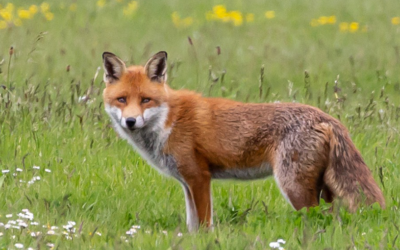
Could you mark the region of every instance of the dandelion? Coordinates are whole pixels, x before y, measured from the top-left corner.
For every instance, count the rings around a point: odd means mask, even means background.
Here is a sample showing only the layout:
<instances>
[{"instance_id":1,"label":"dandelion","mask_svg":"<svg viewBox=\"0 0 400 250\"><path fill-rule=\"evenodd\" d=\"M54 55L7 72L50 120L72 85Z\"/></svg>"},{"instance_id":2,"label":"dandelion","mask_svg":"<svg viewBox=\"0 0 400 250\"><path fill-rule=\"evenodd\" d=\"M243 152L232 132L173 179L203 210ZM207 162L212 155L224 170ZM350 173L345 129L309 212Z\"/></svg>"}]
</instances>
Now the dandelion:
<instances>
[{"instance_id":1,"label":"dandelion","mask_svg":"<svg viewBox=\"0 0 400 250\"><path fill-rule=\"evenodd\" d=\"M336 16L329 16L327 22L329 24L335 24L336 22Z\"/></svg>"},{"instance_id":2,"label":"dandelion","mask_svg":"<svg viewBox=\"0 0 400 250\"><path fill-rule=\"evenodd\" d=\"M348 31L349 27L349 24L346 22L341 22L339 25L339 27L340 31L344 32Z\"/></svg>"},{"instance_id":3,"label":"dandelion","mask_svg":"<svg viewBox=\"0 0 400 250\"><path fill-rule=\"evenodd\" d=\"M13 11L9 11L5 8L6 9L1 9L0 12L0 16L6 21L11 21L13 17L12 12Z\"/></svg>"},{"instance_id":4,"label":"dandelion","mask_svg":"<svg viewBox=\"0 0 400 250\"><path fill-rule=\"evenodd\" d=\"M267 11L265 12L265 16L267 19L271 19L275 18L275 11Z\"/></svg>"},{"instance_id":5,"label":"dandelion","mask_svg":"<svg viewBox=\"0 0 400 250\"><path fill-rule=\"evenodd\" d=\"M400 17L394 17L391 19L391 23L394 25L399 25L400 23Z\"/></svg>"},{"instance_id":6,"label":"dandelion","mask_svg":"<svg viewBox=\"0 0 400 250\"><path fill-rule=\"evenodd\" d=\"M322 16L318 18L318 23L322 25L324 25L328 23L328 17L324 16Z\"/></svg>"},{"instance_id":7,"label":"dandelion","mask_svg":"<svg viewBox=\"0 0 400 250\"><path fill-rule=\"evenodd\" d=\"M20 9L19 11L18 9L18 17L22 19L30 19L34 16L33 15L29 10Z\"/></svg>"},{"instance_id":8,"label":"dandelion","mask_svg":"<svg viewBox=\"0 0 400 250\"><path fill-rule=\"evenodd\" d=\"M127 6L123 8L123 14L126 16L130 16L137 10L138 6L138 2L136 1L131 1Z\"/></svg>"},{"instance_id":9,"label":"dandelion","mask_svg":"<svg viewBox=\"0 0 400 250\"><path fill-rule=\"evenodd\" d=\"M44 2L40 5L40 8L42 13L46 13L48 10L49 12L50 6L48 3Z\"/></svg>"},{"instance_id":10,"label":"dandelion","mask_svg":"<svg viewBox=\"0 0 400 250\"><path fill-rule=\"evenodd\" d=\"M254 14L252 13L248 13L246 16L246 22L251 23L249 22L254 22Z\"/></svg>"},{"instance_id":11,"label":"dandelion","mask_svg":"<svg viewBox=\"0 0 400 250\"><path fill-rule=\"evenodd\" d=\"M106 2L105 0L98 0L96 3L97 6L101 8L104 7L104 6Z\"/></svg>"},{"instance_id":12,"label":"dandelion","mask_svg":"<svg viewBox=\"0 0 400 250\"><path fill-rule=\"evenodd\" d=\"M225 6L223 5L217 5L213 7L213 11L215 15L216 18L219 19L220 19L228 21L229 17L228 19L228 14Z\"/></svg>"},{"instance_id":13,"label":"dandelion","mask_svg":"<svg viewBox=\"0 0 400 250\"><path fill-rule=\"evenodd\" d=\"M235 26L239 26L242 25L243 21L242 13L238 11L231 11L229 15L231 20L232 20Z\"/></svg>"},{"instance_id":14,"label":"dandelion","mask_svg":"<svg viewBox=\"0 0 400 250\"><path fill-rule=\"evenodd\" d=\"M350 22L349 28L350 32L356 32L359 28L359 23L357 22L352 22L351 24Z\"/></svg>"},{"instance_id":15,"label":"dandelion","mask_svg":"<svg viewBox=\"0 0 400 250\"><path fill-rule=\"evenodd\" d=\"M33 15L37 13L38 11L38 7L35 5L31 5L29 8L29 12Z\"/></svg>"},{"instance_id":16,"label":"dandelion","mask_svg":"<svg viewBox=\"0 0 400 250\"><path fill-rule=\"evenodd\" d=\"M0 20L0 29L6 29L8 26L6 21Z\"/></svg>"},{"instance_id":17,"label":"dandelion","mask_svg":"<svg viewBox=\"0 0 400 250\"><path fill-rule=\"evenodd\" d=\"M12 3L8 3L5 8L5 10L11 13L14 11L14 5Z\"/></svg>"},{"instance_id":18,"label":"dandelion","mask_svg":"<svg viewBox=\"0 0 400 250\"><path fill-rule=\"evenodd\" d=\"M50 21L53 20L54 16L54 14L50 12L46 12L44 15L46 19L46 20Z\"/></svg>"}]
</instances>

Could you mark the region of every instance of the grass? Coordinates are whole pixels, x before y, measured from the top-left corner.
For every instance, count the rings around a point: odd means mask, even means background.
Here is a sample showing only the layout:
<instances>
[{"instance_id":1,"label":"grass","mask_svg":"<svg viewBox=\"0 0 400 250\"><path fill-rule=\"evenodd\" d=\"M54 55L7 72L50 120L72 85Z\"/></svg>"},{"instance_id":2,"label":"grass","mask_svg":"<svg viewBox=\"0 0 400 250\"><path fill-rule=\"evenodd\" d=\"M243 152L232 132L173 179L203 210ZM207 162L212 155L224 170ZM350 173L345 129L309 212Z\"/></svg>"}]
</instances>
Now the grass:
<instances>
[{"instance_id":1,"label":"grass","mask_svg":"<svg viewBox=\"0 0 400 250\"><path fill-rule=\"evenodd\" d=\"M61 4L57 1L48 1L53 18L50 22L39 11L31 20L23 20L21 26L11 26L0 31L0 170L11 170L0 175L0 222L16 221L22 209L29 209L38 225L20 229L0 227L0 249L15 248L17 243L36 249L50 247L64 249L270 249L270 243L282 238L286 241L284 249L398 249L400 245L399 207L400 203L399 136L400 123L399 26L391 23L391 18L399 15L400 3L396 1L365 2L340 0L335 2L255 1L251 4L237 0L226 3L226 9L254 14L254 21L237 26L216 20L206 20L206 13L221 1L203 1L196 3L179 0L165 2L139 1L137 8L127 17L123 12L129 1L106 1L103 7L96 6L96 1L77 1L74 9L69 3ZM293 101L311 104L340 119L349 129L354 141L384 192L388 208L383 210L375 206L350 214L339 204L333 213L327 212L331 204L324 204L309 211L294 211L281 195L272 178L253 182L215 181L213 185L215 231L190 234L186 232L183 191L176 181L160 175L150 167L114 132L104 111L101 96L103 87L102 72L97 73L103 50L115 53L130 64L143 64L153 53L165 49L169 54L169 82L172 87L196 90L207 96L221 96L242 101L255 102ZM309 24L313 18L336 15L336 24L313 27ZM182 28L175 27L171 16L176 11L182 18L192 17L194 23ZM358 22L360 27L356 32L341 32L339 26L342 22ZM72 220L77 224L64 236L62 227ZM26 1L14 0L15 8L27 8ZM125 233L134 225L140 225L133 237ZM263 13L273 10L276 18L267 19ZM29 184L36 175L42 179ZM11 57L8 50L12 46L14 50ZM41 0L30 3L40 5Z\"/></svg>"}]
</instances>

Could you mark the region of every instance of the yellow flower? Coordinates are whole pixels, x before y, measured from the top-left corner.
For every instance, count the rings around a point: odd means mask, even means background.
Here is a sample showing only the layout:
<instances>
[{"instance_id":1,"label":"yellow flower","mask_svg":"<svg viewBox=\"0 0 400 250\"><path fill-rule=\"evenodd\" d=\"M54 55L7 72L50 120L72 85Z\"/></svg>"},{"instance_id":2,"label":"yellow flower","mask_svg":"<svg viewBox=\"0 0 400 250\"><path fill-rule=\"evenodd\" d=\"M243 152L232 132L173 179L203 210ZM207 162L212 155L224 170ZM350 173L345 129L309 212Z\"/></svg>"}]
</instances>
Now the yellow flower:
<instances>
[{"instance_id":1,"label":"yellow flower","mask_svg":"<svg viewBox=\"0 0 400 250\"><path fill-rule=\"evenodd\" d=\"M213 10L217 18L223 19L227 17L228 13L227 15L226 7L223 5L217 5L213 7Z\"/></svg>"},{"instance_id":2,"label":"yellow flower","mask_svg":"<svg viewBox=\"0 0 400 250\"><path fill-rule=\"evenodd\" d=\"M391 23L394 25L399 25L400 23L400 17L394 17L391 19Z\"/></svg>"},{"instance_id":3,"label":"yellow flower","mask_svg":"<svg viewBox=\"0 0 400 250\"><path fill-rule=\"evenodd\" d=\"M24 19L30 19L34 16L32 14L29 10L25 10L22 9L18 10L18 14L19 18Z\"/></svg>"},{"instance_id":4,"label":"yellow flower","mask_svg":"<svg viewBox=\"0 0 400 250\"><path fill-rule=\"evenodd\" d=\"M14 5L12 3L8 3L5 8L8 12L12 13L14 10Z\"/></svg>"},{"instance_id":5,"label":"yellow flower","mask_svg":"<svg viewBox=\"0 0 400 250\"><path fill-rule=\"evenodd\" d=\"M191 17L187 17L182 20L182 25L185 27L189 27L193 22L193 18Z\"/></svg>"},{"instance_id":6,"label":"yellow flower","mask_svg":"<svg viewBox=\"0 0 400 250\"><path fill-rule=\"evenodd\" d=\"M172 13L172 20L175 26L178 27L180 23L180 17L179 15L176 11Z\"/></svg>"},{"instance_id":7,"label":"yellow flower","mask_svg":"<svg viewBox=\"0 0 400 250\"><path fill-rule=\"evenodd\" d=\"M41 11L43 13L48 12L50 7L48 3L44 2L40 5Z\"/></svg>"},{"instance_id":8,"label":"yellow flower","mask_svg":"<svg viewBox=\"0 0 400 250\"><path fill-rule=\"evenodd\" d=\"M138 6L138 2L136 1L131 1L125 8L124 6L123 13L125 16L129 16L131 15L137 10Z\"/></svg>"},{"instance_id":9,"label":"yellow flower","mask_svg":"<svg viewBox=\"0 0 400 250\"><path fill-rule=\"evenodd\" d=\"M359 23L357 22L352 22L351 24L350 22L349 28L350 32L356 32L359 28Z\"/></svg>"},{"instance_id":10,"label":"yellow flower","mask_svg":"<svg viewBox=\"0 0 400 250\"><path fill-rule=\"evenodd\" d=\"M29 8L29 12L33 15L37 13L38 9L39 8L35 5L31 5Z\"/></svg>"},{"instance_id":11,"label":"yellow flower","mask_svg":"<svg viewBox=\"0 0 400 250\"><path fill-rule=\"evenodd\" d=\"M231 11L229 14L230 19L232 20L235 26L239 26L242 25L243 21L242 13L239 11Z\"/></svg>"},{"instance_id":12,"label":"yellow flower","mask_svg":"<svg viewBox=\"0 0 400 250\"><path fill-rule=\"evenodd\" d=\"M3 8L5 9L1 9L0 12L0 16L6 21L11 21L13 17L12 12L8 11L7 8Z\"/></svg>"},{"instance_id":13,"label":"yellow flower","mask_svg":"<svg viewBox=\"0 0 400 250\"><path fill-rule=\"evenodd\" d=\"M275 11L267 11L265 12L265 16L267 19L271 19L275 18Z\"/></svg>"},{"instance_id":14,"label":"yellow flower","mask_svg":"<svg viewBox=\"0 0 400 250\"><path fill-rule=\"evenodd\" d=\"M13 23L14 23L15 26L21 26L22 24L22 23L21 19L15 19Z\"/></svg>"},{"instance_id":15,"label":"yellow flower","mask_svg":"<svg viewBox=\"0 0 400 250\"><path fill-rule=\"evenodd\" d=\"M44 15L47 20L49 21L53 20L54 16L54 14L50 12L46 12Z\"/></svg>"},{"instance_id":16,"label":"yellow flower","mask_svg":"<svg viewBox=\"0 0 400 250\"><path fill-rule=\"evenodd\" d=\"M319 23L317 19L312 19L310 23L311 26L314 27L319 26Z\"/></svg>"},{"instance_id":17,"label":"yellow flower","mask_svg":"<svg viewBox=\"0 0 400 250\"><path fill-rule=\"evenodd\" d=\"M329 16L327 22L327 23L331 24L335 24L336 22L336 16Z\"/></svg>"},{"instance_id":18,"label":"yellow flower","mask_svg":"<svg viewBox=\"0 0 400 250\"><path fill-rule=\"evenodd\" d=\"M69 7L70 11L76 11L77 9L77 4L76 3L72 3Z\"/></svg>"},{"instance_id":19,"label":"yellow flower","mask_svg":"<svg viewBox=\"0 0 400 250\"><path fill-rule=\"evenodd\" d=\"M7 27L8 26L6 21L0 20L0 29L6 29Z\"/></svg>"},{"instance_id":20,"label":"yellow flower","mask_svg":"<svg viewBox=\"0 0 400 250\"><path fill-rule=\"evenodd\" d=\"M96 3L97 6L101 8L105 6L104 5L106 4L106 1L104 0L98 0Z\"/></svg>"},{"instance_id":21,"label":"yellow flower","mask_svg":"<svg viewBox=\"0 0 400 250\"><path fill-rule=\"evenodd\" d=\"M348 31L349 27L349 24L346 22L341 22L339 25L339 27L340 31L344 32Z\"/></svg>"},{"instance_id":22,"label":"yellow flower","mask_svg":"<svg viewBox=\"0 0 400 250\"><path fill-rule=\"evenodd\" d=\"M193 22L193 18L191 17L187 17L183 19L182 20L177 12L173 12L172 15L172 20L175 26L175 27L179 28L184 27L189 27Z\"/></svg>"},{"instance_id":23,"label":"yellow flower","mask_svg":"<svg viewBox=\"0 0 400 250\"><path fill-rule=\"evenodd\" d=\"M254 21L254 14L252 13L248 13L246 16L246 22L249 22L247 23L252 22Z\"/></svg>"},{"instance_id":24,"label":"yellow flower","mask_svg":"<svg viewBox=\"0 0 400 250\"><path fill-rule=\"evenodd\" d=\"M324 16L322 16L318 18L318 23L322 25L323 25L327 24L328 20L328 17Z\"/></svg>"}]
</instances>

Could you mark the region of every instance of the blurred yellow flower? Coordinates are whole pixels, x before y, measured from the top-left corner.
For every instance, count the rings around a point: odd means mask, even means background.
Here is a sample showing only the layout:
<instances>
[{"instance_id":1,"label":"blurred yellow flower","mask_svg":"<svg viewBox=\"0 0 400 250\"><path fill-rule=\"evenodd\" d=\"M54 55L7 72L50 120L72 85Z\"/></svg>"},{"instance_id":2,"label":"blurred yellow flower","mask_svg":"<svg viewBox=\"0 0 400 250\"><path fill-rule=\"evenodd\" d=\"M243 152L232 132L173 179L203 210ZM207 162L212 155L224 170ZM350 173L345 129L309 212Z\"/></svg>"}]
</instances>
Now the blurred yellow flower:
<instances>
[{"instance_id":1,"label":"blurred yellow flower","mask_svg":"<svg viewBox=\"0 0 400 250\"><path fill-rule=\"evenodd\" d=\"M331 24L335 24L336 22L336 16L329 16L327 22L327 23Z\"/></svg>"},{"instance_id":2,"label":"blurred yellow flower","mask_svg":"<svg viewBox=\"0 0 400 250\"><path fill-rule=\"evenodd\" d=\"M53 20L54 16L54 14L50 12L46 12L44 15L47 20L49 21Z\"/></svg>"},{"instance_id":3,"label":"blurred yellow flower","mask_svg":"<svg viewBox=\"0 0 400 250\"><path fill-rule=\"evenodd\" d=\"M265 12L265 16L267 19L271 19L275 18L275 11L267 11Z\"/></svg>"},{"instance_id":4,"label":"blurred yellow flower","mask_svg":"<svg viewBox=\"0 0 400 250\"><path fill-rule=\"evenodd\" d=\"M8 26L6 21L0 20L0 29L6 29L7 27Z\"/></svg>"},{"instance_id":5,"label":"blurred yellow flower","mask_svg":"<svg viewBox=\"0 0 400 250\"><path fill-rule=\"evenodd\" d=\"M229 16L230 18L233 22L235 26L239 26L242 25L243 21L242 13L239 11L231 11Z\"/></svg>"},{"instance_id":6,"label":"blurred yellow flower","mask_svg":"<svg viewBox=\"0 0 400 250\"><path fill-rule=\"evenodd\" d=\"M177 12L173 12L172 15L172 20L175 26L175 27L180 28L189 27L193 22L193 18L191 17L187 17L183 19L181 19L181 18Z\"/></svg>"},{"instance_id":7,"label":"blurred yellow flower","mask_svg":"<svg viewBox=\"0 0 400 250\"><path fill-rule=\"evenodd\" d=\"M29 8L29 12L33 15L37 13L38 9L39 8L35 5L31 5Z\"/></svg>"},{"instance_id":8,"label":"blurred yellow flower","mask_svg":"<svg viewBox=\"0 0 400 250\"><path fill-rule=\"evenodd\" d=\"M228 16L228 14L225 6L223 5L217 5L213 7L213 10L216 18L222 19L226 19Z\"/></svg>"},{"instance_id":9,"label":"blurred yellow flower","mask_svg":"<svg viewBox=\"0 0 400 250\"><path fill-rule=\"evenodd\" d=\"M18 17L22 19L30 19L34 16L33 15L29 10L20 9L19 11L18 9Z\"/></svg>"},{"instance_id":10,"label":"blurred yellow flower","mask_svg":"<svg viewBox=\"0 0 400 250\"><path fill-rule=\"evenodd\" d=\"M48 3L44 2L40 5L41 11L43 13L44 13L48 11L49 11L50 7L50 5Z\"/></svg>"},{"instance_id":11,"label":"blurred yellow flower","mask_svg":"<svg viewBox=\"0 0 400 250\"><path fill-rule=\"evenodd\" d=\"M124 6L123 13L125 16L129 16L131 15L137 10L138 6L138 2L136 1L131 1L125 8Z\"/></svg>"},{"instance_id":12,"label":"blurred yellow flower","mask_svg":"<svg viewBox=\"0 0 400 250\"><path fill-rule=\"evenodd\" d=\"M7 10L7 8L3 8L5 9L1 9L0 12L0 16L6 21L11 21L13 17L13 16L11 11Z\"/></svg>"},{"instance_id":13,"label":"blurred yellow flower","mask_svg":"<svg viewBox=\"0 0 400 250\"><path fill-rule=\"evenodd\" d=\"M322 25L324 25L328 23L328 17L324 16L322 16L318 18L318 23Z\"/></svg>"},{"instance_id":14,"label":"blurred yellow flower","mask_svg":"<svg viewBox=\"0 0 400 250\"><path fill-rule=\"evenodd\" d=\"M340 31L344 32L348 31L349 27L349 24L346 22L341 22L339 25L339 27Z\"/></svg>"},{"instance_id":15,"label":"blurred yellow flower","mask_svg":"<svg viewBox=\"0 0 400 250\"><path fill-rule=\"evenodd\" d=\"M70 11L76 11L77 9L77 4L76 3L72 3L69 7Z\"/></svg>"},{"instance_id":16,"label":"blurred yellow flower","mask_svg":"<svg viewBox=\"0 0 400 250\"><path fill-rule=\"evenodd\" d=\"M394 17L391 19L391 23L394 25L399 25L400 23L400 17Z\"/></svg>"},{"instance_id":17,"label":"blurred yellow flower","mask_svg":"<svg viewBox=\"0 0 400 250\"><path fill-rule=\"evenodd\" d=\"M314 27L319 26L319 23L317 19L312 19L310 23L311 26Z\"/></svg>"},{"instance_id":18,"label":"blurred yellow flower","mask_svg":"<svg viewBox=\"0 0 400 250\"><path fill-rule=\"evenodd\" d=\"M21 26L22 24L22 23L21 19L15 19L13 23L14 23L15 26Z\"/></svg>"},{"instance_id":19,"label":"blurred yellow flower","mask_svg":"<svg viewBox=\"0 0 400 250\"><path fill-rule=\"evenodd\" d=\"M350 32L356 32L359 28L359 23L357 22L352 22L351 24L350 22L349 28Z\"/></svg>"},{"instance_id":20,"label":"blurred yellow flower","mask_svg":"<svg viewBox=\"0 0 400 250\"><path fill-rule=\"evenodd\" d=\"M246 22L253 22L254 20L254 14L252 13L248 13L246 16Z\"/></svg>"},{"instance_id":21,"label":"blurred yellow flower","mask_svg":"<svg viewBox=\"0 0 400 250\"><path fill-rule=\"evenodd\" d=\"M12 3L8 3L5 8L5 10L6 10L11 13L14 11L14 5Z\"/></svg>"},{"instance_id":22,"label":"blurred yellow flower","mask_svg":"<svg viewBox=\"0 0 400 250\"><path fill-rule=\"evenodd\" d=\"M106 5L106 0L98 0L96 3L97 6L101 8L104 7L105 3Z\"/></svg>"}]
</instances>

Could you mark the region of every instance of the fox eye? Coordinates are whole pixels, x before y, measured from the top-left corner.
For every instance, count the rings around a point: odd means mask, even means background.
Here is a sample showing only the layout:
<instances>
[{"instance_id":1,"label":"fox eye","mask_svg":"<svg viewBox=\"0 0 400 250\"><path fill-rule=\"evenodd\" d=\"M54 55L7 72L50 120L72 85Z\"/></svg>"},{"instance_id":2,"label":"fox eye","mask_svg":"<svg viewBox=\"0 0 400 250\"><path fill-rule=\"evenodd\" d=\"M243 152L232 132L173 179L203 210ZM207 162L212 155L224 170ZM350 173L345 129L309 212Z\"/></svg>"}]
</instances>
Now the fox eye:
<instances>
[{"instance_id":1,"label":"fox eye","mask_svg":"<svg viewBox=\"0 0 400 250\"><path fill-rule=\"evenodd\" d=\"M117 98L117 101L121 103L126 103L126 98L124 97L119 97L121 98Z\"/></svg>"},{"instance_id":2,"label":"fox eye","mask_svg":"<svg viewBox=\"0 0 400 250\"><path fill-rule=\"evenodd\" d=\"M142 101L142 103L148 103L150 100L150 98L143 98Z\"/></svg>"}]
</instances>

